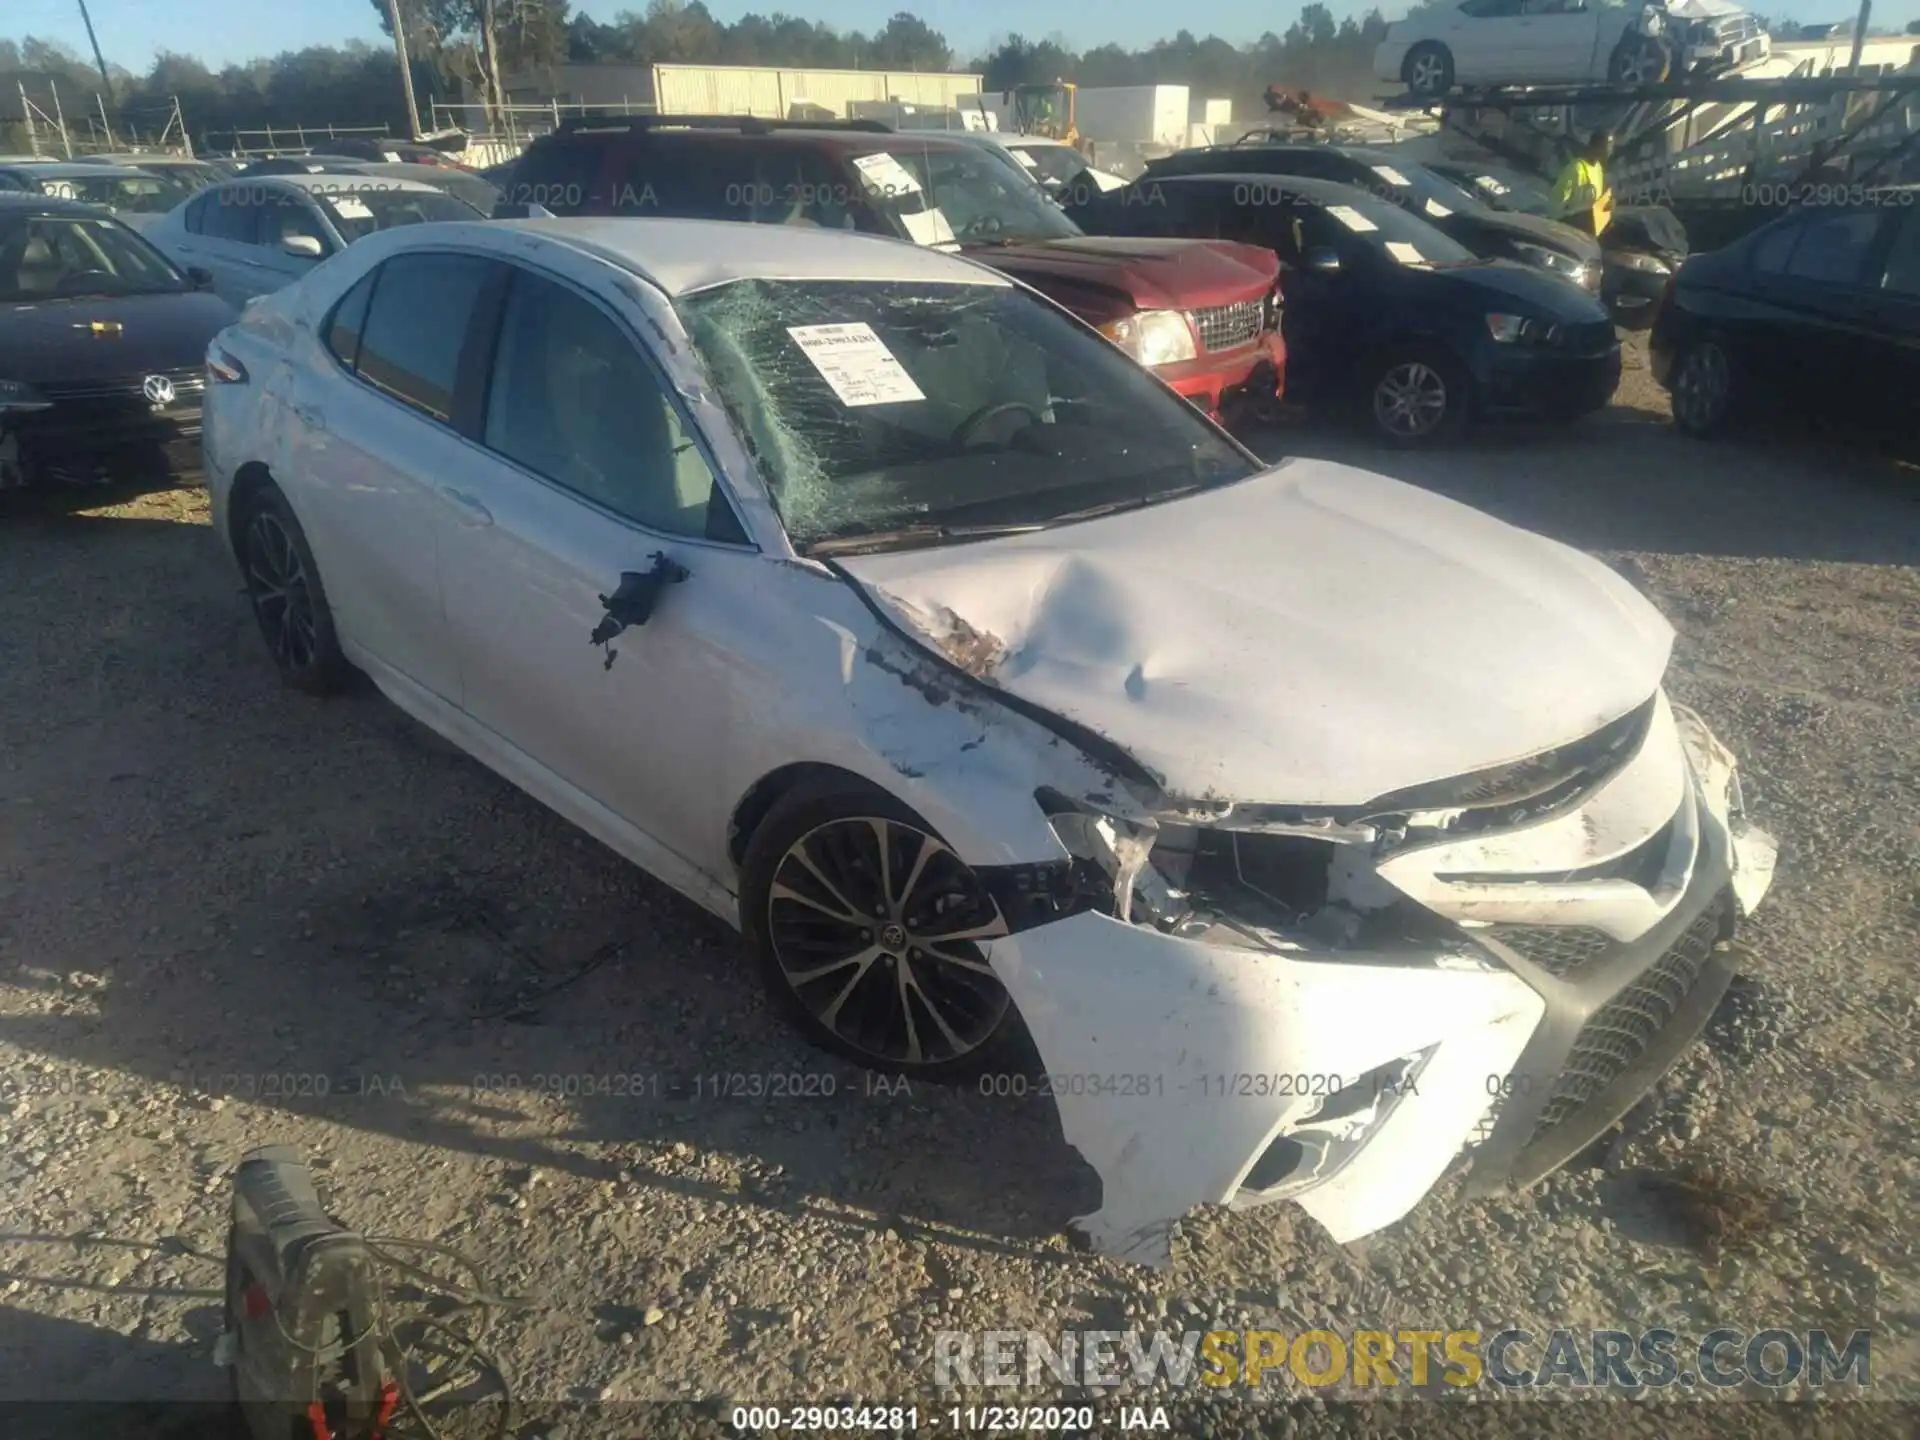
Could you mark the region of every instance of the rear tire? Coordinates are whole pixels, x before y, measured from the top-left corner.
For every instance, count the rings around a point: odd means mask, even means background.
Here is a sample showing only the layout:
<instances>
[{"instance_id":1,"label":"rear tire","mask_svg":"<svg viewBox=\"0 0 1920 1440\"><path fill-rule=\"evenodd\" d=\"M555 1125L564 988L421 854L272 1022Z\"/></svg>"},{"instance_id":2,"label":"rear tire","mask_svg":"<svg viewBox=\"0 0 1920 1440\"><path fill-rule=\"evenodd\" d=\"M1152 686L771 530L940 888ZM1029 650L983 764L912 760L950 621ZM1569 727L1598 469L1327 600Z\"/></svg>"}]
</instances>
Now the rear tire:
<instances>
[{"instance_id":1,"label":"rear tire","mask_svg":"<svg viewBox=\"0 0 1920 1440\"><path fill-rule=\"evenodd\" d=\"M976 942L1009 933L997 905L968 866L912 810L878 788L850 781L804 784L778 802L752 835L742 867L741 926L769 997L813 1043L872 1070L943 1084L972 1079L987 1070L1025 1070L1024 1033L1011 998Z\"/></svg>"},{"instance_id":2,"label":"rear tire","mask_svg":"<svg viewBox=\"0 0 1920 1440\"><path fill-rule=\"evenodd\" d=\"M1669 400L1677 429L1695 438L1711 438L1725 433L1732 419L1738 396L1732 356L1718 336L1708 335L1694 341L1675 359Z\"/></svg>"},{"instance_id":3,"label":"rear tire","mask_svg":"<svg viewBox=\"0 0 1920 1440\"><path fill-rule=\"evenodd\" d=\"M248 598L277 669L287 684L308 694L323 695L339 691L351 672L341 648L318 569L304 532L283 493L269 481L251 496L237 523L240 560Z\"/></svg>"},{"instance_id":4,"label":"rear tire","mask_svg":"<svg viewBox=\"0 0 1920 1440\"><path fill-rule=\"evenodd\" d=\"M1454 62L1449 50L1439 43L1429 41L1415 45L1409 52L1403 64L1403 77L1411 94L1420 99L1440 99L1452 88L1455 77Z\"/></svg>"}]
</instances>

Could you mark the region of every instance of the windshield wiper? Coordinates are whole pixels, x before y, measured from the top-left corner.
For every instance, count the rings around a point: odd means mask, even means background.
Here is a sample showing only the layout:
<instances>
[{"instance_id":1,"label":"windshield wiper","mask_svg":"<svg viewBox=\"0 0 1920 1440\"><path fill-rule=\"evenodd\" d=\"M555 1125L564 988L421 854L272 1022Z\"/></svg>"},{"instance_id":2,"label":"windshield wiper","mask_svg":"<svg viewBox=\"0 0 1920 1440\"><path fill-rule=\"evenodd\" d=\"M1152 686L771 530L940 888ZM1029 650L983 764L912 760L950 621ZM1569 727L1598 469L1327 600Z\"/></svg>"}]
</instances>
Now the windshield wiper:
<instances>
[{"instance_id":1,"label":"windshield wiper","mask_svg":"<svg viewBox=\"0 0 1920 1440\"><path fill-rule=\"evenodd\" d=\"M1032 532L1044 529L1056 522L1049 520L1011 523L966 525L920 524L856 534L830 537L808 543L802 551L809 555L848 554L891 547L901 543L931 540L963 540Z\"/></svg>"},{"instance_id":2,"label":"windshield wiper","mask_svg":"<svg viewBox=\"0 0 1920 1440\"><path fill-rule=\"evenodd\" d=\"M1189 495L1205 488L1208 482L1200 482L1109 502L1056 516L1047 523L1053 525L1073 523L1140 508Z\"/></svg>"}]
</instances>

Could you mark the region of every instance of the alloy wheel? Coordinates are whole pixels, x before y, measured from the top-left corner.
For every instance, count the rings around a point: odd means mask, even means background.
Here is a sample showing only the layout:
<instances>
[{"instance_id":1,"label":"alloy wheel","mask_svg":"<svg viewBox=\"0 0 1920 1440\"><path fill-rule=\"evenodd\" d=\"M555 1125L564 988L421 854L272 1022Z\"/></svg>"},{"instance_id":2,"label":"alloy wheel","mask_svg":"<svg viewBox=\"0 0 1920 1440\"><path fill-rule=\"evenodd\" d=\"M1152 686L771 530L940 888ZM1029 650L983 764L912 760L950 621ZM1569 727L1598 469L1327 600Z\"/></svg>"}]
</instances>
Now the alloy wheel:
<instances>
[{"instance_id":1,"label":"alloy wheel","mask_svg":"<svg viewBox=\"0 0 1920 1440\"><path fill-rule=\"evenodd\" d=\"M1420 361L1404 361L1391 367L1377 384L1373 394L1373 411L1376 421L1384 430L1398 438L1417 439L1433 434L1446 417L1449 400L1445 379L1432 366Z\"/></svg>"},{"instance_id":2,"label":"alloy wheel","mask_svg":"<svg viewBox=\"0 0 1920 1440\"><path fill-rule=\"evenodd\" d=\"M1009 933L998 908L963 861L943 842L913 824L872 815L832 820L802 835L780 859L768 891L766 932L782 977L807 1012L840 1040L865 1056L894 1065L929 1066L957 1060L987 1043L1004 1018L1011 1001L976 943Z\"/></svg>"},{"instance_id":3,"label":"alloy wheel","mask_svg":"<svg viewBox=\"0 0 1920 1440\"><path fill-rule=\"evenodd\" d=\"M1674 383L1673 397L1676 415L1685 428L1696 431L1710 430L1723 418L1731 387L1731 372L1726 353L1717 342L1707 340L1694 345L1685 355Z\"/></svg>"},{"instance_id":4,"label":"alloy wheel","mask_svg":"<svg viewBox=\"0 0 1920 1440\"><path fill-rule=\"evenodd\" d=\"M1620 67L1619 80L1632 86L1656 82L1659 65L1659 53L1653 46L1644 44L1634 48L1623 59Z\"/></svg>"},{"instance_id":5,"label":"alloy wheel","mask_svg":"<svg viewBox=\"0 0 1920 1440\"><path fill-rule=\"evenodd\" d=\"M1416 58L1409 71L1410 89L1418 95L1429 95L1436 92L1444 75L1445 63L1438 53L1426 53Z\"/></svg>"},{"instance_id":6,"label":"alloy wheel","mask_svg":"<svg viewBox=\"0 0 1920 1440\"><path fill-rule=\"evenodd\" d=\"M248 592L274 659L283 670L300 671L313 664L318 648L311 583L292 537L277 516L264 509L253 516L247 529L246 570Z\"/></svg>"}]
</instances>

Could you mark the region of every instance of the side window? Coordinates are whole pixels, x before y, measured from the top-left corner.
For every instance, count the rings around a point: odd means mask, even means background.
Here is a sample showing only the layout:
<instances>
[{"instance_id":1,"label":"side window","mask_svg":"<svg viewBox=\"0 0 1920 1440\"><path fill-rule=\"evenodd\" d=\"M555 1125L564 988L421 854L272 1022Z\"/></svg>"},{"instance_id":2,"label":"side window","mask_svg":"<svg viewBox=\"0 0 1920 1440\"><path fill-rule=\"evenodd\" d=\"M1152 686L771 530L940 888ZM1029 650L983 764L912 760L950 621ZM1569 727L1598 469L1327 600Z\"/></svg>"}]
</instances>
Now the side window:
<instances>
[{"instance_id":1,"label":"side window","mask_svg":"<svg viewBox=\"0 0 1920 1440\"><path fill-rule=\"evenodd\" d=\"M367 315L381 267L376 267L355 284L336 306L327 324L325 342L330 351L350 369L356 366Z\"/></svg>"},{"instance_id":2,"label":"side window","mask_svg":"<svg viewBox=\"0 0 1920 1440\"><path fill-rule=\"evenodd\" d=\"M475 256L413 252L394 257L381 266L381 280L363 323L357 361L357 374L380 390L442 421L450 420L462 348L475 304L493 263Z\"/></svg>"},{"instance_id":3,"label":"side window","mask_svg":"<svg viewBox=\"0 0 1920 1440\"><path fill-rule=\"evenodd\" d=\"M261 187L245 183L213 191L208 206L202 211L201 233L208 238L239 243L254 243L255 227L263 196Z\"/></svg>"},{"instance_id":4,"label":"side window","mask_svg":"<svg viewBox=\"0 0 1920 1440\"><path fill-rule=\"evenodd\" d=\"M537 204L560 216L601 213L610 197L603 193L600 183L603 148L597 144L573 139L536 143L523 154L502 192L502 202L514 204Z\"/></svg>"},{"instance_id":5,"label":"side window","mask_svg":"<svg viewBox=\"0 0 1920 1440\"><path fill-rule=\"evenodd\" d=\"M188 233L197 234L202 233L202 218L215 200L213 193L204 193L187 205L182 215L182 226Z\"/></svg>"},{"instance_id":6,"label":"side window","mask_svg":"<svg viewBox=\"0 0 1920 1440\"><path fill-rule=\"evenodd\" d=\"M1817 283L1845 285L1860 281L1870 247L1879 229L1882 211L1871 211L1818 217L1804 226L1788 264L1787 273L1792 277Z\"/></svg>"},{"instance_id":7,"label":"side window","mask_svg":"<svg viewBox=\"0 0 1920 1440\"><path fill-rule=\"evenodd\" d=\"M287 240L296 236L304 236L320 242L324 251L332 248L311 205L293 197L274 195L260 210L258 242L276 250Z\"/></svg>"},{"instance_id":8,"label":"side window","mask_svg":"<svg viewBox=\"0 0 1920 1440\"><path fill-rule=\"evenodd\" d=\"M1906 296L1920 298L1920 212L1909 210L1904 213L1887 260L1881 283L1884 290Z\"/></svg>"},{"instance_id":9,"label":"side window","mask_svg":"<svg viewBox=\"0 0 1920 1440\"><path fill-rule=\"evenodd\" d=\"M624 203L615 213L673 218L748 221L757 218L755 212L773 197L760 186L753 147L723 143L700 143L687 137L657 137L643 148L624 150L617 164L614 191Z\"/></svg>"},{"instance_id":10,"label":"side window","mask_svg":"<svg viewBox=\"0 0 1920 1440\"><path fill-rule=\"evenodd\" d=\"M484 443L491 449L584 498L649 528L682 535L708 536L710 509L719 509L714 478L658 378L633 341L598 307L564 286L517 270L509 290L487 399Z\"/></svg>"},{"instance_id":11,"label":"side window","mask_svg":"<svg viewBox=\"0 0 1920 1440\"><path fill-rule=\"evenodd\" d=\"M796 147L778 147L765 152L760 165L759 197L764 203L752 218L759 221L852 231L857 228L858 192L814 152Z\"/></svg>"},{"instance_id":12,"label":"side window","mask_svg":"<svg viewBox=\"0 0 1920 1440\"><path fill-rule=\"evenodd\" d=\"M1796 222L1778 225L1757 239L1750 253L1750 266L1758 274L1780 274L1784 269L1803 228L1802 224Z\"/></svg>"}]
</instances>

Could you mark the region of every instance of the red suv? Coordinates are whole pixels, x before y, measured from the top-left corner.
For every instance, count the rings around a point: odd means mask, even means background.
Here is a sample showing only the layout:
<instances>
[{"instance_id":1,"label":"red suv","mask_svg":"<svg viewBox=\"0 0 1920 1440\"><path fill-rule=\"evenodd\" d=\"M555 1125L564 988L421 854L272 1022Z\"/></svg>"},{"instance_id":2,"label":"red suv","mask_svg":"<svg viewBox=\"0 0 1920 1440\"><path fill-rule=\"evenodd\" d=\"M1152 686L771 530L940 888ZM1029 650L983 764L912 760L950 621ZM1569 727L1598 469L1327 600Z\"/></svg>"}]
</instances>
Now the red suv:
<instances>
[{"instance_id":1,"label":"red suv","mask_svg":"<svg viewBox=\"0 0 1920 1440\"><path fill-rule=\"evenodd\" d=\"M977 146L927 133L897 133L876 121L780 122L741 117L651 116L572 120L533 144L502 179L498 218L546 211L559 216L656 216L815 226L883 235L963 253L1032 287L1092 325L1212 416L1271 412L1285 383L1277 257L1270 250L1231 241L1088 237L1030 180Z\"/></svg>"}]
</instances>

